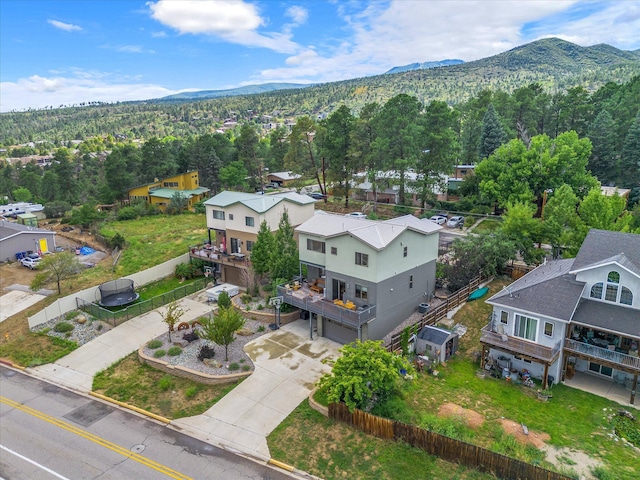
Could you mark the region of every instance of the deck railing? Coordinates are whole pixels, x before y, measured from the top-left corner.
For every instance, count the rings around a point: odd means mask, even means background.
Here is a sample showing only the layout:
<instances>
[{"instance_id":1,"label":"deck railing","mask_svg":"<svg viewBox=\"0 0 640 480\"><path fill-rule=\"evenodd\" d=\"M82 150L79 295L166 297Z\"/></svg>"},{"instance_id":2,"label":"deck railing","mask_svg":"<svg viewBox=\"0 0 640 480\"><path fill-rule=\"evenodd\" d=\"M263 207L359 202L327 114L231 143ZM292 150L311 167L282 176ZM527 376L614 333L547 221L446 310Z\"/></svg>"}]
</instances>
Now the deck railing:
<instances>
[{"instance_id":1,"label":"deck railing","mask_svg":"<svg viewBox=\"0 0 640 480\"><path fill-rule=\"evenodd\" d=\"M277 286L277 294L283 297L285 303L322 316L323 317L345 324L353 328L358 328L372 319L376 317L376 309L375 305L362 310L351 310L347 308L336 305L332 302L318 295L305 294L307 289L303 290L294 291L283 286Z\"/></svg>"},{"instance_id":2,"label":"deck railing","mask_svg":"<svg viewBox=\"0 0 640 480\"><path fill-rule=\"evenodd\" d=\"M195 258L207 262L215 263L232 266L240 268L248 268L249 260L247 256L237 256L233 254L221 253L218 249L206 248L206 244L201 244L199 245L193 245L189 247L189 254L191 258Z\"/></svg>"},{"instance_id":3,"label":"deck railing","mask_svg":"<svg viewBox=\"0 0 640 480\"><path fill-rule=\"evenodd\" d=\"M626 367L634 370L640 374L640 358L635 356L628 355L620 352L614 351L572 339L565 339L564 346L567 351L578 353L597 359L604 360L608 362Z\"/></svg>"},{"instance_id":4,"label":"deck railing","mask_svg":"<svg viewBox=\"0 0 640 480\"><path fill-rule=\"evenodd\" d=\"M491 331L491 323L490 323L482 328L480 342L503 350L507 350L512 353L525 355L529 357L541 360L547 362L553 362L559 354L561 348L562 342L558 342L552 347L544 346L515 337Z\"/></svg>"}]
</instances>

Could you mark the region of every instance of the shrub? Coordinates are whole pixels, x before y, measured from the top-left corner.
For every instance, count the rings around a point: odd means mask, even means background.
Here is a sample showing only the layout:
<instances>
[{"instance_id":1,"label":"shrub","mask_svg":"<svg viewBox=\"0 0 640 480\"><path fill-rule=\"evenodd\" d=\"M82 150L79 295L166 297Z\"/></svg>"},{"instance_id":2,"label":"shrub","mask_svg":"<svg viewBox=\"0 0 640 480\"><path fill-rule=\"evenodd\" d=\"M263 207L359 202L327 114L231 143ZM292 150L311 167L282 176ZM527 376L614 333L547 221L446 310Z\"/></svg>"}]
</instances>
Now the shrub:
<instances>
[{"instance_id":1,"label":"shrub","mask_svg":"<svg viewBox=\"0 0 640 480\"><path fill-rule=\"evenodd\" d=\"M191 332L186 333L183 335L183 339L189 342L192 342L198 339L199 337L197 333L198 332L193 331Z\"/></svg>"},{"instance_id":2,"label":"shrub","mask_svg":"<svg viewBox=\"0 0 640 480\"><path fill-rule=\"evenodd\" d=\"M104 327L105 326L101 323L97 323L95 328L100 332Z\"/></svg>"},{"instance_id":3,"label":"shrub","mask_svg":"<svg viewBox=\"0 0 640 480\"><path fill-rule=\"evenodd\" d=\"M260 304L257 306L257 310L263 310L264 308L262 304Z\"/></svg>"},{"instance_id":4,"label":"shrub","mask_svg":"<svg viewBox=\"0 0 640 480\"><path fill-rule=\"evenodd\" d=\"M274 286L272 283L268 283L268 284L262 286L263 291L266 293L270 293L274 290Z\"/></svg>"},{"instance_id":5,"label":"shrub","mask_svg":"<svg viewBox=\"0 0 640 480\"><path fill-rule=\"evenodd\" d=\"M393 209L394 213L399 214L408 214L413 212L413 210L411 207L404 205L394 205Z\"/></svg>"},{"instance_id":6,"label":"shrub","mask_svg":"<svg viewBox=\"0 0 640 480\"><path fill-rule=\"evenodd\" d=\"M265 327L262 325L260 325L257 330L257 332L263 332L265 331Z\"/></svg>"},{"instance_id":7,"label":"shrub","mask_svg":"<svg viewBox=\"0 0 640 480\"><path fill-rule=\"evenodd\" d=\"M240 367L238 363L234 362L230 364L228 368L229 371L236 371L240 369Z\"/></svg>"},{"instance_id":8,"label":"shrub","mask_svg":"<svg viewBox=\"0 0 640 480\"><path fill-rule=\"evenodd\" d=\"M172 377L168 375L163 375L158 381L158 386L162 391L166 391L174 387L174 382Z\"/></svg>"},{"instance_id":9,"label":"shrub","mask_svg":"<svg viewBox=\"0 0 640 480\"><path fill-rule=\"evenodd\" d=\"M61 333L65 333L70 332L74 329L74 325L72 323L66 322L62 321L64 322L60 322L55 325L53 330L56 332Z\"/></svg>"},{"instance_id":10,"label":"shrub","mask_svg":"<svg viewBox=\"0 0 640 480\"><path fill-rule=\"evenodd\" d=\"M185 396L187 399L191 399L192 398L198 393L199 389L199 387L197 386L190 386L192 387L188 387L185 391Z\"/></svg>"},{"instance_id":11,"label":"shrub","mask_svg":"<svg viewBox=\"0 0 640 480\"><path fill-rule=\"evenodd\" d=\"M228 293L224 291L219 294L217 303L219 308L230 308L232 303Z\"/></svg>"},{"instance_id":12,"label":"shrub","mask_svg":"<svg viewBox=\"0 0 640 480\"><path fill-rule=\"evenodd\" d=\"M73 320L78 314L79 313L75 310L73 310L68 312L64 315L65 320Z\"/></svg>"},{"instance_id":13,"label":"shrub","mask_svg":"<svg viewBox=\"0 0 640 480\"><path fill-rule=\"evenodd\" d=\"M179 278L185 278L189 279L195 277L197 273L197 266L193 263L183 263L176 266L175 271L175 276Z\"/></svg>"},{"instance_id":14,"label":"shrub","mask_svg":"<svg viewBox=\"0 0 640 480\"><path fill-rule=\"evenodd\" d=\"M253 297L252 296L251 294L246 293L241 296L241 298L242 302L246 304L250 303L251 302Z\"/></svg>"},{"instance_id":15,"label":"shrub","mask_svg":"<svg viewBox=\"0 0 640 480\"><path fill-rule=\"evenodd\" d=\"M134 207L124 207L119 210L117 214L117 219L120 221L133 220L137 218L139 214L138 209Z\"/></svg>"},{"instance_id":16,"label":"shrub","mask_svg":"<svg viewBox=\"0 0 640 480\"><path fill-rule=\"evenodd\" d=\"M208 345L202 345L199 350L198 353L197 358L201 361L202 361L206 358L214 358L215 354L215 350L212 346Z\"/></svg>"},{"instance_id":17,"label":"shrub","mask_svg":"<svg viewBox=\"0 0 640 480\"><path fill-rule=\"evenodd\" d=\"M250 370L252 368L248 365L243 365L242 367L242 371L245 372Z\"/></svg>"},{"instance_id":18,"label":"shrub","mask_svg":"<svg viewBox=\"0 0 640 480\"><path fill-rule=\"evenodd\" d=\"M173 346L168 349L167 354L170 356L177 356L181 354L182 352L182 348L178 346Z\"/></svg>"},{"instance_id":19,"label":"shrub","mask_svg":"<svg viewBox=\"0 0 640 480\"><path fill-rule=\"evenodd\" d=\"M156 349L162 346L163 344L163 342L162 341L158 339L153 339L155 340L152 340L147 343L147 347L150 349Z\"/></svg>"},{"instance_id":20,"label":"shrub","mask_svg":"<svg viewBox=\"0 0 640 480\"><path fill-rule=\"evenodd\" d=\"M155 351L153 356L156 358L158 358L163 357L166 353L167 352L163 349L159 349Z\"/></svg>"}]
</instances>

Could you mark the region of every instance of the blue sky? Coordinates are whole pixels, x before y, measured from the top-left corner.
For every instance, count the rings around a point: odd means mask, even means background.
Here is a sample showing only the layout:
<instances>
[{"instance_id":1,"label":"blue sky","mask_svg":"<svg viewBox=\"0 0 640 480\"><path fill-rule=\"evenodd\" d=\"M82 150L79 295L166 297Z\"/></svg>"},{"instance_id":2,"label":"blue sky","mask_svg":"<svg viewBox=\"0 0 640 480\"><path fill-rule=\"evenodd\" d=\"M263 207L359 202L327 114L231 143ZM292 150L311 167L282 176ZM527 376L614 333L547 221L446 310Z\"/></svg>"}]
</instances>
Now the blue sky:
<instances>
[{"instance_id":1,"label":"blue sky","mask_svg":"<svg viewBox=\"0 0 640 480\"><path fill-rule=\"evenodd\" d=\"M90 101L120 101L156 98L186 90L228 89L244 85L272 82L316 83L380 74L393 67L418 62L457 58L469 61L493 55L540 38L555 36L584 46L606 43L624 50L640 49L640 0L573 1L551 0L401 0L371 1L347 0L147 0L74 0L0 0L0 112L74 104Z\"/></svg>"}]
</instances>

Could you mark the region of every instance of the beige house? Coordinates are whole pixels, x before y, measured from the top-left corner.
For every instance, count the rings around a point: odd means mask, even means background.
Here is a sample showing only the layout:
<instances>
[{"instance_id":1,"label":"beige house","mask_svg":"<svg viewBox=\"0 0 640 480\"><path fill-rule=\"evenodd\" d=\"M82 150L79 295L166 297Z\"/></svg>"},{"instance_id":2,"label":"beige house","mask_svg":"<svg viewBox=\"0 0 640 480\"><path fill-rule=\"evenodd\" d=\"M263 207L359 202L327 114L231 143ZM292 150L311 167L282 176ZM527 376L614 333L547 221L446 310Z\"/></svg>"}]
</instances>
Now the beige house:
<instances>
[{"instance_id":1,"label":"beige house","mask_svg":"<svg viewBox=\"0 0 640 480\"><path fill-rule=\"evenodd\" d=\"M204 202L209 236L209 242L218 259L223 260L229 255L242 259L250 257L252 247L256 240L262 222L266 221L271 231L276 232L283 213L287 211L291 225L295 227L303 223L314 215L315 200L306 195L301 195L294 192L283 192L267 195L229 191L224 191ZM221 278L228 282L240 282L236 279L241 273L233 271L233 266L228 266L222 260L218 266L221 271ZM242 268L240 261L237 268Z\"/></svg>"}]
</instances>

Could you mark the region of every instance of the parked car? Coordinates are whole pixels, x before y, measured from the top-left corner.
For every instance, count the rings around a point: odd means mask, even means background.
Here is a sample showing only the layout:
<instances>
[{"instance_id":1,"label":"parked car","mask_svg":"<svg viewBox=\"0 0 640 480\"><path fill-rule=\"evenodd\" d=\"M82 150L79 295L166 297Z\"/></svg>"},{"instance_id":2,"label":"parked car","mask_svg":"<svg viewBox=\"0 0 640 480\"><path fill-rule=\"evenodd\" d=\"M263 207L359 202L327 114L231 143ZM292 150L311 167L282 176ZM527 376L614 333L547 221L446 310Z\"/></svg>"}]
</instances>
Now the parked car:
<instances>
[{"instance_id":1,"label":"parked car","mask_svg":"<svg viewBox=\"0 0 640 480\"><path fill-rule=\"evenodd\" d=\"M345 215L345 216L350 218L365 219L368 217L363 213L359 212L352 212Z\"/></svg>"},{"instance_id":2,"label":"parked car","mask_svg":"<svg viewBox=\"0 0 640 480\"><path fill-rule=\"evenodd\" d=\"M319 200L326 198L326 196L319 192L314 192L307 194L312 198Z\"/></svg>"},{"instance_id":3,"label":"parked car","mask_svg":"<svg viewBox=\"0 0 640 480\"><path fill-rule=\"evenodd\" d=\"M431 217L430 216L429 220L439 225L442 225L446 223L447 222L447 218L444 216L439 215L435 215Z\"/></svg>"},{"instance_id":4,"label":"parked car","mask_svg":"<svg viewBox=\"0 0 640 480\"><path fill-rule=\"evenodd\" d=\"M462 216L453 216L448 220L447 225L448 227L455 228L462 228L464 224L464 217Z\"/></svg>"},{"instance_id":5,"label":"parked car","mask_svg":"<svg viewBox=\"0 0 640 480\"><path fill-rule=\"evenodd\" d=\"M36 256L36 258L32 258L31 256L28 256L20 260L21 264L24 266L29 268L33 270L34 269L38 266L41 261L41 258Z\"/></svg>"}]
</instances>

